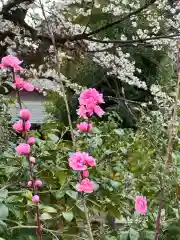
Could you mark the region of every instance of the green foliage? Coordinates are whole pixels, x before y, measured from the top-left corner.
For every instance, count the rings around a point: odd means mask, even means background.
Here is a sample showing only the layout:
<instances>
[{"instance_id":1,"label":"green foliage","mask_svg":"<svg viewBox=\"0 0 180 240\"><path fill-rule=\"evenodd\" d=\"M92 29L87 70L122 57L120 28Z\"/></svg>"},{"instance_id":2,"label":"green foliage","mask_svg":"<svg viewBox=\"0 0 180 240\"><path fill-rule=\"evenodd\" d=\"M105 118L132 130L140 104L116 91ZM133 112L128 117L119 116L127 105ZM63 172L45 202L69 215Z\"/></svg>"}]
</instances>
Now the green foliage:
<instances>
[{"instance_id":1,"label":"green foliage","mask_svg":"<svg viewBox=\"0 0 180 240\"><path fill-rule=\"evenodd\" d=\"M104 232L106 239L138 239L153 239L154 226L158 208L158 198L161 187L161 180L167 181L167 186L166 199L172 199L166 202L162 233L162 239L168 239L177 220L176 215L177 207L176 202L174 197L175 187L174 181L175 177L172 172L165 177L162 172L163 167L162 156L166 135L160 127L158 122L151 118L151 123L147 129L145 120L140 123L141 127L135 132L130 129L122 129L118 128L118 124L113 120L113 116L107 114L107 120L97 123L92 132L87 138L76 131L76 151L90 151L93 156L97 159L97 167L90 170L90 177L96 182L97 190L93 193L86 196L87 205L92 223L95 215L99 212L103 212L107 215L114 218L119 219L117 231L112 230L107 220ZM57 233L58 229L61 228L61 234L78 236L86 232L86 224L84 220L84 209L80 196L76 191L74 187L78 180L77 173L71 171L68 166L68 153L74 151L71 141L63 140L59 135L58 125L48 123L41 127L46 140L38 140L36 147L33 151L36 155L39 164L35 174L42 179L45 183L40 192L40 196L41 200L40 209L42 225L47 229L51 229ZM22 239L35 235L34 229L27 229L21 228L21 225L34 225L34 213L31 201L32 195L31 191L21 188L21 184L25 183L28 179L28 171L26 160L18 157L14 157L14 152L9 150L4 153L4 157L1 160L1 186L5 187L0 191L0 235L6 239L19 239L18 236ZM136 213L134 207L136 195L143 195L147 196L149 210L147 216L141 216ZM101 233L96 227L101 223L101 219L98 218L93 228L96 233L98 240ZM5 231L19 225L17 229ZM173 154L175 154L178 163L178 158L179 152ZM56 140L52 139L51 135L56 136ZM47 239L51 239L48 232ZM69 238L64 236L64 240ZM170 218L173 222L169 223ZM178 237L179 232L175 233Z\"/></svg>"}]
</instances>

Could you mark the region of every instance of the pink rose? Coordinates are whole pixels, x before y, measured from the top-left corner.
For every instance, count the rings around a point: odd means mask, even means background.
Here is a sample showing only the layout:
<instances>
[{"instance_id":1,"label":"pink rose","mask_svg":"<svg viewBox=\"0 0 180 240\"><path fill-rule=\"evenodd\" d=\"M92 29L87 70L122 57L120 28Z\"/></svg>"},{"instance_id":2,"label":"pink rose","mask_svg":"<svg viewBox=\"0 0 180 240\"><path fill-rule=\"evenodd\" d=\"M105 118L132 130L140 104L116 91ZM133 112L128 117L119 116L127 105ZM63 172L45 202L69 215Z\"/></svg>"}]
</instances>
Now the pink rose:
<instances>
[{"instance_id":1,"label":"pink rose","mask_svg":"<svg viewBox=\"0 0 180 240\"><path fill-rule=\"evenodd\" d=\"M81 93L79 99L79 104L82 105L86 105L90 102L88 102L90 99L91 103L94 102L94 104L99 104L104 103L103 96L103 95L98 92L95 88L90 88L86 90Z\"/></svg>"},{"instance_id":2,"label":"pink rose","mask_svg":"<svg viewBox=\"0 0 180 240\"><path fill-rule=\"evenodd\" d=\"M136 196L136 200L135 207L136 211L142 214L146 214L147 210L147 201L145 197L141 196Z\"/></svg>"},{"instance_id":3,"label":"pink rose","mask_svg":"<svg viewBox=\"0 0 180 240\"><path fill-rule=\"evenodd\" d=\"M27 142L27 143L31 145L35 144L36 141L35 136L34 138L33 136L29 138Z\"/></svg>"},{"instance_id":4,"label":"pink rose","mask_svg":"<svg viewBox=\"0 0 180 240\"><path fill-rule=\"evenodd\" d=\"M96 166L96 162L94 158L91 156L90 157L88 153L85 158L86 164L92 167Z\"/></svg>"},{"instance_id":5,"label":"pink rose","mask_svg":"<svg viewBox=\"0 0 180 240\"><path fill-rule=\"evenodd\" d=\"M27 154L28 156L31 150L30 145L25 143L20 143L16 148L16 153L17 153L21 155L25 155L26 156Z\"/></svg>"},{"instance_id":6,"label":"pink rose","mask_svg":"<svg viewBox=\"0 0 180 240\"><path fill-rule=\"evenodd\" d=\"M81 132L86 133L92 131L92 124L91 123L83 122L79 123L81 124L77 124L77 129Z\"/></svg>"},{"instance_id":7,"label":"pink rose","mask_svg":"<svg viewBox=\"0 0 180 240\"><path fill-rule=\"evenodd\" d=\"M31 112L27 109L21 109L20 112L20 117L24 120L26 121L30 119L31 117Z\"/></svg>"},{"instance_id":8,"label":"pink rose","mask_svg":"<svg viewBox=\"0 0 180 240\"><path fill-rule=\"evenodd\" d=\"M15 89L17 89L15 88L19 89L23 88L24 82L20 77L19 75L16 75L15 79L15 83L13 84Z\"/></svg>"},{"instance_id":9,"label":"pink rose","mask_svg":"<svg viewBox=\"0 0 180 240\"><path fill-rule=\"evenodd\" d=\"M12 127L13 127L13 129L20 133L25 131L29 131L31 127L31 125L30 121L27 121L23 123L23 122L24 121L20 120L16 122L15 122Z\"/></svg>"},{"instance_id":10,"label":"pink rose","mask_svg":"<svg viewBox=\"0 0 180 240\"><path fill-rule=\"evenodd\" d=\"M84 179L79 183L76 185L76 190L79 192L92 193L95 188L95 184L87 178Z\"/></svg>"},{"instance_id":11,"label":"pink rose","mask_svg":"<svg viewBox=\"0 0 180 240\"><path fill-rule=\"evenodd\" d=\"M34 184L35 188L36 186L37 188L42 186L42 181L40 180L36 180Z\"/></svg>"},{"instance_id":12,"label":"pink rose","mask_svg":"<svg viewBox=\"0 0 180 240\"><path fill-rule=\"evenodd\" d=\"M34 186L33 185L33 182L31 180L27 182L27 186L30 187Z\"/></svg>"},{"instance_id":13,"label":"pink rose","mask_svg":"<svg viewBox=\"0 0 180 240\"><path fill-rule=\"evenodd\" d=\"M79 104L80 104L78 111L77 109L77 114L81 117L85 119L89 118L90 117L95 113L96 114L101 118L104 113L103 109L99 107L99 104L104 103L103 95L98 92L95 88L90 88L80 94L79 100Z\"/></svg>"},{"instance_id":14,"label":"pink rose","mask_svg":"<svg viewBox=\"0 0 180 240\"><path fill-rule=\"evenodd\" d=\"M32 84L25 81L23 87L23 89L27 90L26 91L30 92L34 91L34 86Z\"/></svg>"},{"instance_id":15,"label":"pink rose","mask_svg":"<svg viewBox=\"0 0 180 240\"><path fill-rule=\"evenodd\" d=\"M88 178L89 177L89 173L88 170L84 170L86 171L83 171L83 177Z\"/></svg>"},{"instance_id":16,"label":"pink rose","mask_svg":"<svg viewBox=\"0 0 180 240\"><path fill-rule=\"evenodd\" d=\"M40 197L38 195L34 195L32 199L32 202L36 204L38 204L40 200Z\"/></svg>"},{"instance_id":17,"label":"pink rose","mask_svg":"<svg viewBox=\"0 0 180 240\"><path fill-rule=\"evenodd\" d=\"M96 113L99 117L103 117L101 116L105 114L103 113L105 113L101 107L97 106L95 106L94 109L94 113Z\"/></svg>"},{"instance_id":18,"label":"pink rose","mask_svg":"<svg viewBox=\"0 0 180 240\"><path fill-rule=\"evenodd\" d=\"M72 153L68 160L69 162L69 166L74 170L75 170L79 171L84 170L88 167L86 167L86 162L84 157L84 153L80 152L74 152L76 153Z\"/></svg>"},{"instance_id":19,"label":"pink rose","mask_svg":"<svg viewBox=\"0 0 180 240\"><path fill-rule=\"evenodd\" d=\"M8 68L10 67L14 69L15 70L22 70L24 69L20 66L19 65L24 61L20 61L17 57L9 55L4 57L3 57L1 61L0 68Z\"/></svg>"}]
</instances>

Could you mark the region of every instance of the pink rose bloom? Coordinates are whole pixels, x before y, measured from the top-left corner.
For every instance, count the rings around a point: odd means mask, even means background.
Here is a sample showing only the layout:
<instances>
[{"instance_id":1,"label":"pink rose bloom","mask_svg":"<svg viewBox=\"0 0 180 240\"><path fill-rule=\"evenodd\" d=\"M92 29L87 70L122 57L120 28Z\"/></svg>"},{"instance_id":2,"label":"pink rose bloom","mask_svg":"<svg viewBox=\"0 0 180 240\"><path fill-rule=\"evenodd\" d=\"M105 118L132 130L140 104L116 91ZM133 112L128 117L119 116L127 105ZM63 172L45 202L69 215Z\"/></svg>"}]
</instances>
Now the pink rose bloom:
<instances>
[{"instance_id":1,"label":"pink rose bloom","mask_svg":"<svg viewBox=\"0 0 180 240\"><path fill-rule=\"evenodd\" d=\"M88 153L85 158L86 164L92 167L96 166L96 162L94 158L91 156L90 157Z\"/></svg>"},{"instance_id":2,"label":"pink rose bloom","mask_svg":"<svg viewBox=\"0 0 180 240\"><path fill-rule=\"evenodd\" d=\"M33 182L31 180L27 182L27 186L30 187L34 186L33 185Z\"/></svg>"},{"instance_id":3,"label":"pink rose bloom","mask_svg":"<svg viewBox=\"0 0 180 240\"><path fill-rule=\"evenodd\" d=\"M42 181L40 180L36 180L34 184L35 188L36 186L37 188L42 186Z\"/></svg>"},{"instance_id":4,"label":"pink rose bloom","mask_svg":"<svg viewBox=\"0 0 180 240\"><path fill-rule=\"evenodd\" d=\"M76 190L79 192L92 193L95 188L95 184L87 178L84 179L79 183L76 185Z\"/></svg>"},{"instance_id":5,"label":"pink rose bloom","mask_svg":"<svg viewBox=\"0 0 180 240\"><path fill-rule=\"evenodd\" d=\"M31 145L35 144L36 141L35 136L34 138L33 136L29 138L27 142L27 143Z\"/></svg>"},{"instance_id":6,"label":"pink rose bloom","mask_svg":"<svg viewBox=\"0 0 180 240\"><path fill-rule=\"evenodd\" d=\"M23 89L27 90L26 91L30 92L34 91L34 86L32 84L25 81L23 87Z\"/></svg>"},{"instance_id":7,"label":"pink rose bloom","mask_svg":"<svg viewBox=\"0 0 180 240\"><path fill-rule=\"evenodd\" d=\"M83 152L74 152L76 153L72 153L68 160L69 161L69 165L73 170L82 171L80 170L85 170L87 168L84 154Z\"/></svg>"},{"instance_id":8,"label":"pink rose bloom","mask_svg":"<svg viewBox=\"0 0 180 240\"><path fill-rule=\"evenodd\" d=\"M3 57L1 61L0 68L8 68L10 67L14 69L15 70L22 70L24 69L20 66L19 65L24 61L20 61L17 57L9 55L4 57Z\"/></svg>"},{"instance_id":9,"label":"pink rose bloom","mask_svg":"<svg viewBox=\"0 0 180 240\"><path fill-rule=\"evenodd\" d=\"M77 115L78 113L79 117L81 117L85 119L89 118L87 116L87 110L85 106L84 105L80 105L79 109L77 111ZM93 112L92 113L93 115Z\"/></svg>"},{"instance_id":10,"label":"pink rose bloom","mask_svg":"<svg viewBox=\"0 0 180 240\"><path fill-rule=\"evenodd\" d=\"M77 124L77 129L81 132L86 133L92 131L92 124L91 123L83 122L79 123L81 124Z\"/></svg>"},{"instance_id":11,"label":"pink rose bloom","mask_svg":"<svg viewBox=\"0 0 180 240\"><path fill-rule=\"evenodd\" d=\"M38 195L34 195L32 199L32 202L36 204L38 204L40 200L39 196Z\"/></svg>"},{"instance_id":12,"label":"pink rose bloom","mask_svg":"<svg viewBox=\"0 0 180 240\"><path fill-rule=\"evenodd\" d=\"M20 77L19 75L16 75L15 79L15 83L13 85L16 90L16 88L19 89L23 88L24 82Z\"/></svg>"},{"instance_id":13,"label":"pink rose bloom","mask_svg":"<svg viewBox=\"0 0 180 240\"><path fill-rule=\"evenodd\" d=\"M83 171L83 177L88 178L89 177L89 173L88 170L84 170L86 171Z\"/></svg>"},{"instance_id":14,"label":"pink rose bloom","mask_svg":"<svg viewBox=\"0 0 180 240\"><path fill-rule=\"evenodd\" d=\"M30 119L31 117L31 112L27 109L21 109L20 112L20 117L24 120L26 121Z\"/></svg>"},{"instance_id":15,"label":"pink rose bloom","mask_svg":"<svg viewBox=\"0 0 180 240\"><path fill-rule=\"evenodd\" d=\"M30 145L25 143L20 143L16 148L16 153L17 153L21 155L25 155L25 156L29 155L29 154L31 150Z\"/></svg>"},{"instance_id":16,"label":"pink rose bloom","mask_svg":"<svg viewBox=\"0 0 180 240\"><path fill-rule=\"evenodd\" d=\"M94 109L93 109L96 114L100 117L103 117L101 116L105 114L103 113L105 113L101 107L97 106L95 106Z\"/></svg>"},{"instance_id":17,"label":"pink rose bloom","mask_svg":"<svg viewBox=\"0 0 180 240\"><path fill-rule=\"evenodd\" d=\"M141 196L136 196L136 200L135 207L136 211L142 214L146 214L147 210L147 201L145 197Z\"/></svg>"},{"instance_id":18,"label":"pink rose bloom","mask_svg":"<svg viewBox=\"0 0 180 240\"><path fill-rule=\"evenodd\" d=\"M31 125L30 121L27 121L23 123L23 122L24 121L20 120L16 122L15 122L12 127L13 127L13 129L20 133L20 132L29 131L31 127Z\"/></svg>"},{"instance_id":19,"label":"pink rose bloom","mask_svg":"<svg viewBox=\"0 0 180 240\"><path fill-rule=\"evenodd\" d=\"M86 90L80 94L79 101L80 105L87 105L89 104L89 100L92 102L90 103L99 104L104 103L103 96L103 94L101 94L94 88L90 88Z\"/></svg>"},{"instance_id":20,"label":"pink rose bloom","mask_svg":"<svg viewBox=\"0 0 180 240\"><path fill-rule=\"evenodd\" d=\"M90 117L93 115L94 111L94 110L91 106L91 108L88 106L80 105L79 109L77 111L77 115L78 113L79 117L81 117L85 119L89 119L87 118Z\"/></svg>"}]
</instances>

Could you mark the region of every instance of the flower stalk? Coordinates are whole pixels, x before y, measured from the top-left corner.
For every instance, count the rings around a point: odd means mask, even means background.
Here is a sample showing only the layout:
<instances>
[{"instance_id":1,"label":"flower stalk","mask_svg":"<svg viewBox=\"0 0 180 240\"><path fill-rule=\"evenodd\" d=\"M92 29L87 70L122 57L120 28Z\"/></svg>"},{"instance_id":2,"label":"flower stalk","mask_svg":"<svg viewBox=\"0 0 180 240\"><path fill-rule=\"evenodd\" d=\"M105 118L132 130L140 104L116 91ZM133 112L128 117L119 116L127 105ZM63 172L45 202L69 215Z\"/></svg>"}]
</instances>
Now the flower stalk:
<instances>
[{"instance_id":1,"label":"flower stalk","mask_svg":"<svg viewBox=\"0 0 180 240\"><path fill-rule=\"evenodd\" d=\"M36 196L37 194L37 189L35 185L36 179L36 177L34 173L34 165L30 160L30 153L26 155L26 158L29 166L30 178L32 180L30 180L32 184L33 196ZM37 203L35 207L36 213L36 223L37 225L36 234L39 240L42 240L42 234L40 220L40 214L38 205ZM28 139L29 139L27 130L26 129L26 122L23 118L23 130L22 134L24 138L26 144L28 144ZM17 87L16 90L17 99L19 106L20 110L23 110L21 98L20 93L20 91ZM13 82L14 84L16 81L16 77L15 72L16 71L12 70L12 74Z\"/></svg>"}]
</instances>

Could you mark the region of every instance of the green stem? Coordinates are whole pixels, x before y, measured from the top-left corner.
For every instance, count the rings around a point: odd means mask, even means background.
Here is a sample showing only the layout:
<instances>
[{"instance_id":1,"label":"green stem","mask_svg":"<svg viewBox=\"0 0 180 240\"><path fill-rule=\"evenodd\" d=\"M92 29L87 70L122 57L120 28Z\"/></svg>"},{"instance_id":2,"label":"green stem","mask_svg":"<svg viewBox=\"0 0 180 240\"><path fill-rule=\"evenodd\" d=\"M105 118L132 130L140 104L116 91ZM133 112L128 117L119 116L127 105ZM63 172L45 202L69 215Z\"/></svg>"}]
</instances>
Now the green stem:
<instances>
[{"instance_id":1,"label":"green stem","mask_svg":"<svg viewBox=\"0 0 180 240\"><path fill-rule=\"evenodd\" d=\"M83 195L83 203L85 216L88 227L88 235L90 240L94 240L93 234L92 231L89 217L88 210L86 205L86 201Z\"/></svg>"}]
</instances>

